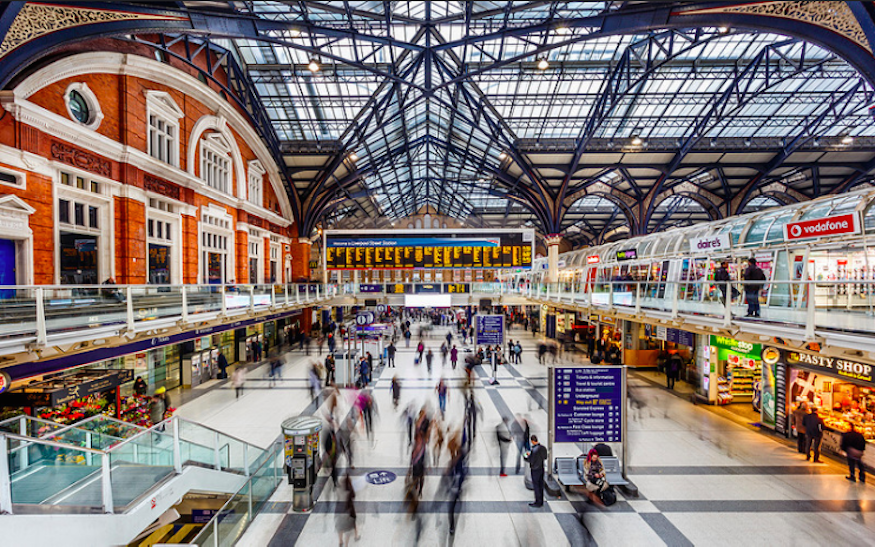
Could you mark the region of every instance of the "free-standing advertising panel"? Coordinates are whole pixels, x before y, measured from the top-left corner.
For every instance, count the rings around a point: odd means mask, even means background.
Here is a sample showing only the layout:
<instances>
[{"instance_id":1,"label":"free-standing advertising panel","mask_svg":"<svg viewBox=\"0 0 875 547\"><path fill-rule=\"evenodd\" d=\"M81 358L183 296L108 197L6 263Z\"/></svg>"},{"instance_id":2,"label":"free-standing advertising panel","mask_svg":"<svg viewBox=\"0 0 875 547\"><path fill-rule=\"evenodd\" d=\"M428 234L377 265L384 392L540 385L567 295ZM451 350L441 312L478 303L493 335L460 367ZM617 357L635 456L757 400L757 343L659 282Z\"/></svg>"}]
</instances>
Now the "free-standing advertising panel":
<instances>
[{"instance_id":1,"label":"free-standing advertising panel","mask_svg":"<svg viewBox=\"0 0 875 547\"><path fill-rule=\"evenodd\" d=\"M523 229L462 230L435 229L426 230L327 230L323 233L325 266L327 270L387 270L424 268L431 269L494 269L511 268L526 269L531 268L534 254L534 230Z\"/></svg>"}]
</instances>

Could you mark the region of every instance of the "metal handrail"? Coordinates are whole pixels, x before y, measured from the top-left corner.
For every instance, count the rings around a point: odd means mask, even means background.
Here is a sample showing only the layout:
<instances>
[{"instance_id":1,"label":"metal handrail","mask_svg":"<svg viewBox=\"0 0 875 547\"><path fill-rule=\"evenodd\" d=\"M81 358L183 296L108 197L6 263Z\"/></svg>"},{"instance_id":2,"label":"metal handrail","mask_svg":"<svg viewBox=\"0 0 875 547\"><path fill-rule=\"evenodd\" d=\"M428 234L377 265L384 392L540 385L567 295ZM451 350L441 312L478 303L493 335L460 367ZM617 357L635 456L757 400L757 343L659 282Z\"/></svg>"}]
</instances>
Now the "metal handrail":
<instances>
[{"instance_id":1,"label":"metal handrail","mask_svg":"<svg viewBox=\"0 0 875 547\"><path fill-rule=\"evenodd\" d=\"M223 436L263 451L268 449L260 447L257 445L221 431L197 422L192 421L180 416L174 416L168 419L175 419L183 422L190 423L214 433L217 433Z\"/></svg>"},{"instance_id":2,"label":"metal handrail","mask_svg":"<svg viewBox=\"0 0 875 547\"><path fill-rule=\"evenodd\" d=\"M17 440L34 444L44 445L56 448L70 450L77 450L103 456L107 454L105 452L97 449L90 448L67 444L43 439L24 436L6 432L0 431L0 436L4 437L8 439Z\"/></svg>"}]
</instances>

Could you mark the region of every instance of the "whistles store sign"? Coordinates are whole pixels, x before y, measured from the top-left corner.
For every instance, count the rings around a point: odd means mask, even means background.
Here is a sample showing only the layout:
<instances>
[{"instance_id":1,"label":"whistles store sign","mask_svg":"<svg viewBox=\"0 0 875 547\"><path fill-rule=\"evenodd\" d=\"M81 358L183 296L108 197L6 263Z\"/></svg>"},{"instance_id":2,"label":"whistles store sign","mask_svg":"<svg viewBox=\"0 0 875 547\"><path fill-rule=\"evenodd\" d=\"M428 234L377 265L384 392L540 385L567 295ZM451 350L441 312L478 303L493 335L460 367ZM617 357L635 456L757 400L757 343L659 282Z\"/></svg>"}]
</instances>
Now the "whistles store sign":
<instances>
[{"instance_id":1,"label":"whistles store sign","mask_svg":"<svg viewBox=\"0 0 875 547\"><path fill-rule=\"evenodd\" d=\"M789 223L784 226L784 235L786 241L793 241L797 240L850 234L851 235L860 233L860 222L858 213L848 214L801 222Z\"/></svg>"}]
</instances>

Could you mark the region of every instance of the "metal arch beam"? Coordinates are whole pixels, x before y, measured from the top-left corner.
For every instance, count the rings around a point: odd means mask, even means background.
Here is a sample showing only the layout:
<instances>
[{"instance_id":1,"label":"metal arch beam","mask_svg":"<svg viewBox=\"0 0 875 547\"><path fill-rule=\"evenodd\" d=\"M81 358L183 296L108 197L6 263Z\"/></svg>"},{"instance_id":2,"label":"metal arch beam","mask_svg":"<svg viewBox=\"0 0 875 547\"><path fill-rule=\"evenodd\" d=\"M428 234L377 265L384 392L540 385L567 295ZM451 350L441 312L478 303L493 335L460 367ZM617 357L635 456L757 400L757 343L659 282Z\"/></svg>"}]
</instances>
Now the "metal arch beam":
<instances>
[{"instance_id":1,"label":"metal arch beam","mask_svg":"<svg viewBox=\"0 0 875 547\"><path fill-rule=\"evenodd\" d=\"M553 44L498 62L490 68L473 72L469 75L517 62L528 57L580 41L621 34L630 34L658 30L728 26L784 34L817 44L839 55L860 72L875 87L875 58L872 53L852 40L829 28L808 22L775 16L742 14L727 12L703 12L719 8L737 6L738 1L689 4L678 2L669 4L657 3L643 6L632 4L624 6L614 12L586 18L553 20L531 25L502 30L475 36L468 36L437 46L437 50L454 48L502 38L506 36L522 37L555 30L559 28L574 28L593 29L589 34ZM849 7L869 38L870 43L875 43L875 23L864 7L856 2L844 2Z\"/></svg>"},{"instance_id":2,"label":"metal arch beam","mask_svg":"<svg viewBox=\"0 0 875 547\"><path fill-rule=\"evenodd\" d=\"M778 77L767 79L767 85L752 92L747 88L742 89L743 82L756 74L761 68L767 72L771 70L770 51L798 42L799 40L791 39L765 46L732 80L722 93L718 96L705 115L699 118L691 132L669 164L666 173L662 175L650 189L646 197L639 206L642 221L639 229L646 229L654 209L654 199L661 191L670 174L678 168L683 160L698 142L702 140L710 129L725 118L724 112L731 98L735 97L736 103L732 111L737 112L753 99L772 87L788 79L825 63L826 59L806 65L802 61L796 70L779 73Z\"/></svg>"},{"instance_id":3,"label":"metal arch beam","mask_svg":"<svg viewBox=\"0 0 875 547\"><path fill-rule=\"evenodd\" d=\"M589 193L585 193L575 200L569 207L570 208L581 199L590 196L596 196L605 199L613 204L624 213L632 233L635 232L638 222L631 208L627 205L618 197L610 193L599 191Z\"/></svg>"},{"instance_id":4,"label":"metal arch beam","mask_svg":"<svg viewBox=\"0 0 875 547\"><path fill-rule=\"evenodd\" d=\"M524 157L514 144L515 136L512 131L490 103L483 92L475 86L475 91L479 96L479 100L474 98L471 92L465 87L465 83L459 83L456 88L464 97L469 109L473 112L477 112L476 106L479 106L482 117L489 127L489 133L482 129L480 130L498 140L504 141L505 151L521 167L523 172L532 182L535 186L540 199L548 203L556 198L550 194L545 181L539 177L537 171ZM550 213L550 208L546 207L544 212L549 220L543 228L549 233L557 228L555 219ZM452 77L452 71L444 62L435 56L439 70L449 77ZM458 64L460 69L464 66L461 60L452 53L452 59ZM453 107L454 111L465 118L463 113L459 112L457 108ZM541 203L533 203L532 207L539 207ZM472 127L479 127L471 119ZM493 120L491 116L496 116Z\"/></svg>"},{"instance_id":5,"label":"metal arch beam","mask_svg":"<svg viewBox=\"0 0 875 547\"><path fill-rule=\"evenodd\" d=\"M699 29L694 37L677 49L674 48L676 36L683 36L676 30L669 30L662 33L650 35L645 39L627 46L605 83L578 138L575 150L559 189L559 198L556 204L561 207L568 189L571 177L577 168L581 157L600 126L616 109L621 99L647 81L648 77L657 70L677 57L714 39L725 35L718 32L706 34ZM631 68L632 55L637 48L643 48L647 55L644 71L632 78ZM654 42L658 45L657 51L666 54L654 63ZM560 209L555 212L560 218L564 212ZM707 36L703 39L698 39L702 36ZM662 42L668 42L667 47Z\"/></svg>"},{"instance_id":6,"label":"metal arch beam","mask_svg":"<svg viewBox=\"0 0 875 547\"><path fill-rule=\"evenodd\" d=\"M741 209L748 199L750 194L767 175L782 165L785 160L803 144L816 137L816 130L825 119L831 114L840 119L849 114L843 110L850 107L859 90L864 89L867 99L864 104L870 103L873 97L872 89L867 89L863 81L859 80L850 90L841 93L839 97L830 102L823 112L805 126L791 142L786 146L784 150L771 160L767 166L765 172L753 177L736 196L730 204L729 210L730 214L734 214ZM833 96L840 93L836 91Z\"/></svg>"},{"instance_id":7,"label":"metal arch beam","mask_svg":"<svg viewBox=\"0 0 875 547\"><path fill-rule=\"evenodd\" d=\"M68 9L78 8L108 12L119 14L119 19L72 25L45 32L14 46L0 56L0 88L7 86L13 78L35 61L68 44L102 36L135 33L189 32L192 27L188 14L183 11L163 9L134 5L115 3L84 2L73 4L65 4L61 7ZM16 2L7 6L3 12L0 21L3 42L8 36L8 31L17 17L22 16L21 10L27 2ZM122 14L135 14L140 18L122 19Z\"/></svg>"},{"instance_id":8,"label":"metal arch beam","mask_svg":"<svg viewBox=\"0 0 875 547\"><path fill-rule=\"evenodd\" d=\"M861 167L856 174L852 175L844 180L844 181L829 192L831 194L836 194L843 193L851 189L855 185L862 181L875 169L875 157Z\"/></svg>"}]
</instances>

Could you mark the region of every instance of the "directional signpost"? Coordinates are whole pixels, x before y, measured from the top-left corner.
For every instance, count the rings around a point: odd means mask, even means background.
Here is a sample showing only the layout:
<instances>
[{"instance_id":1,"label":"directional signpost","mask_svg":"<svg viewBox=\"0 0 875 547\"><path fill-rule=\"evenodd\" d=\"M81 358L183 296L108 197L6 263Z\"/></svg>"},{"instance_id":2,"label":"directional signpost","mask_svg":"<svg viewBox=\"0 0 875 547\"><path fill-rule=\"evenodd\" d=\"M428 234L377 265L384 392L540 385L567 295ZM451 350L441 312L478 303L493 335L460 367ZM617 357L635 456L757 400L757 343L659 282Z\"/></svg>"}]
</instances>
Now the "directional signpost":
<instances>
[{"instance_id":1,"label":"directional signpost","mask_svg":"<svg viewBox=\"0 0 875 547\"><path fill-rule=\"evenodd\" d=\"M551 367L549 377L550 412L549 417L549 450L552 455L552 443L575 443L581 445L592 445L598 443L613 443L620 447L623 473L626 468L626 368L622 366L603 366ZM579 446L583 452L587 452L588 446Z\"/></svg>"}]
</instances>

